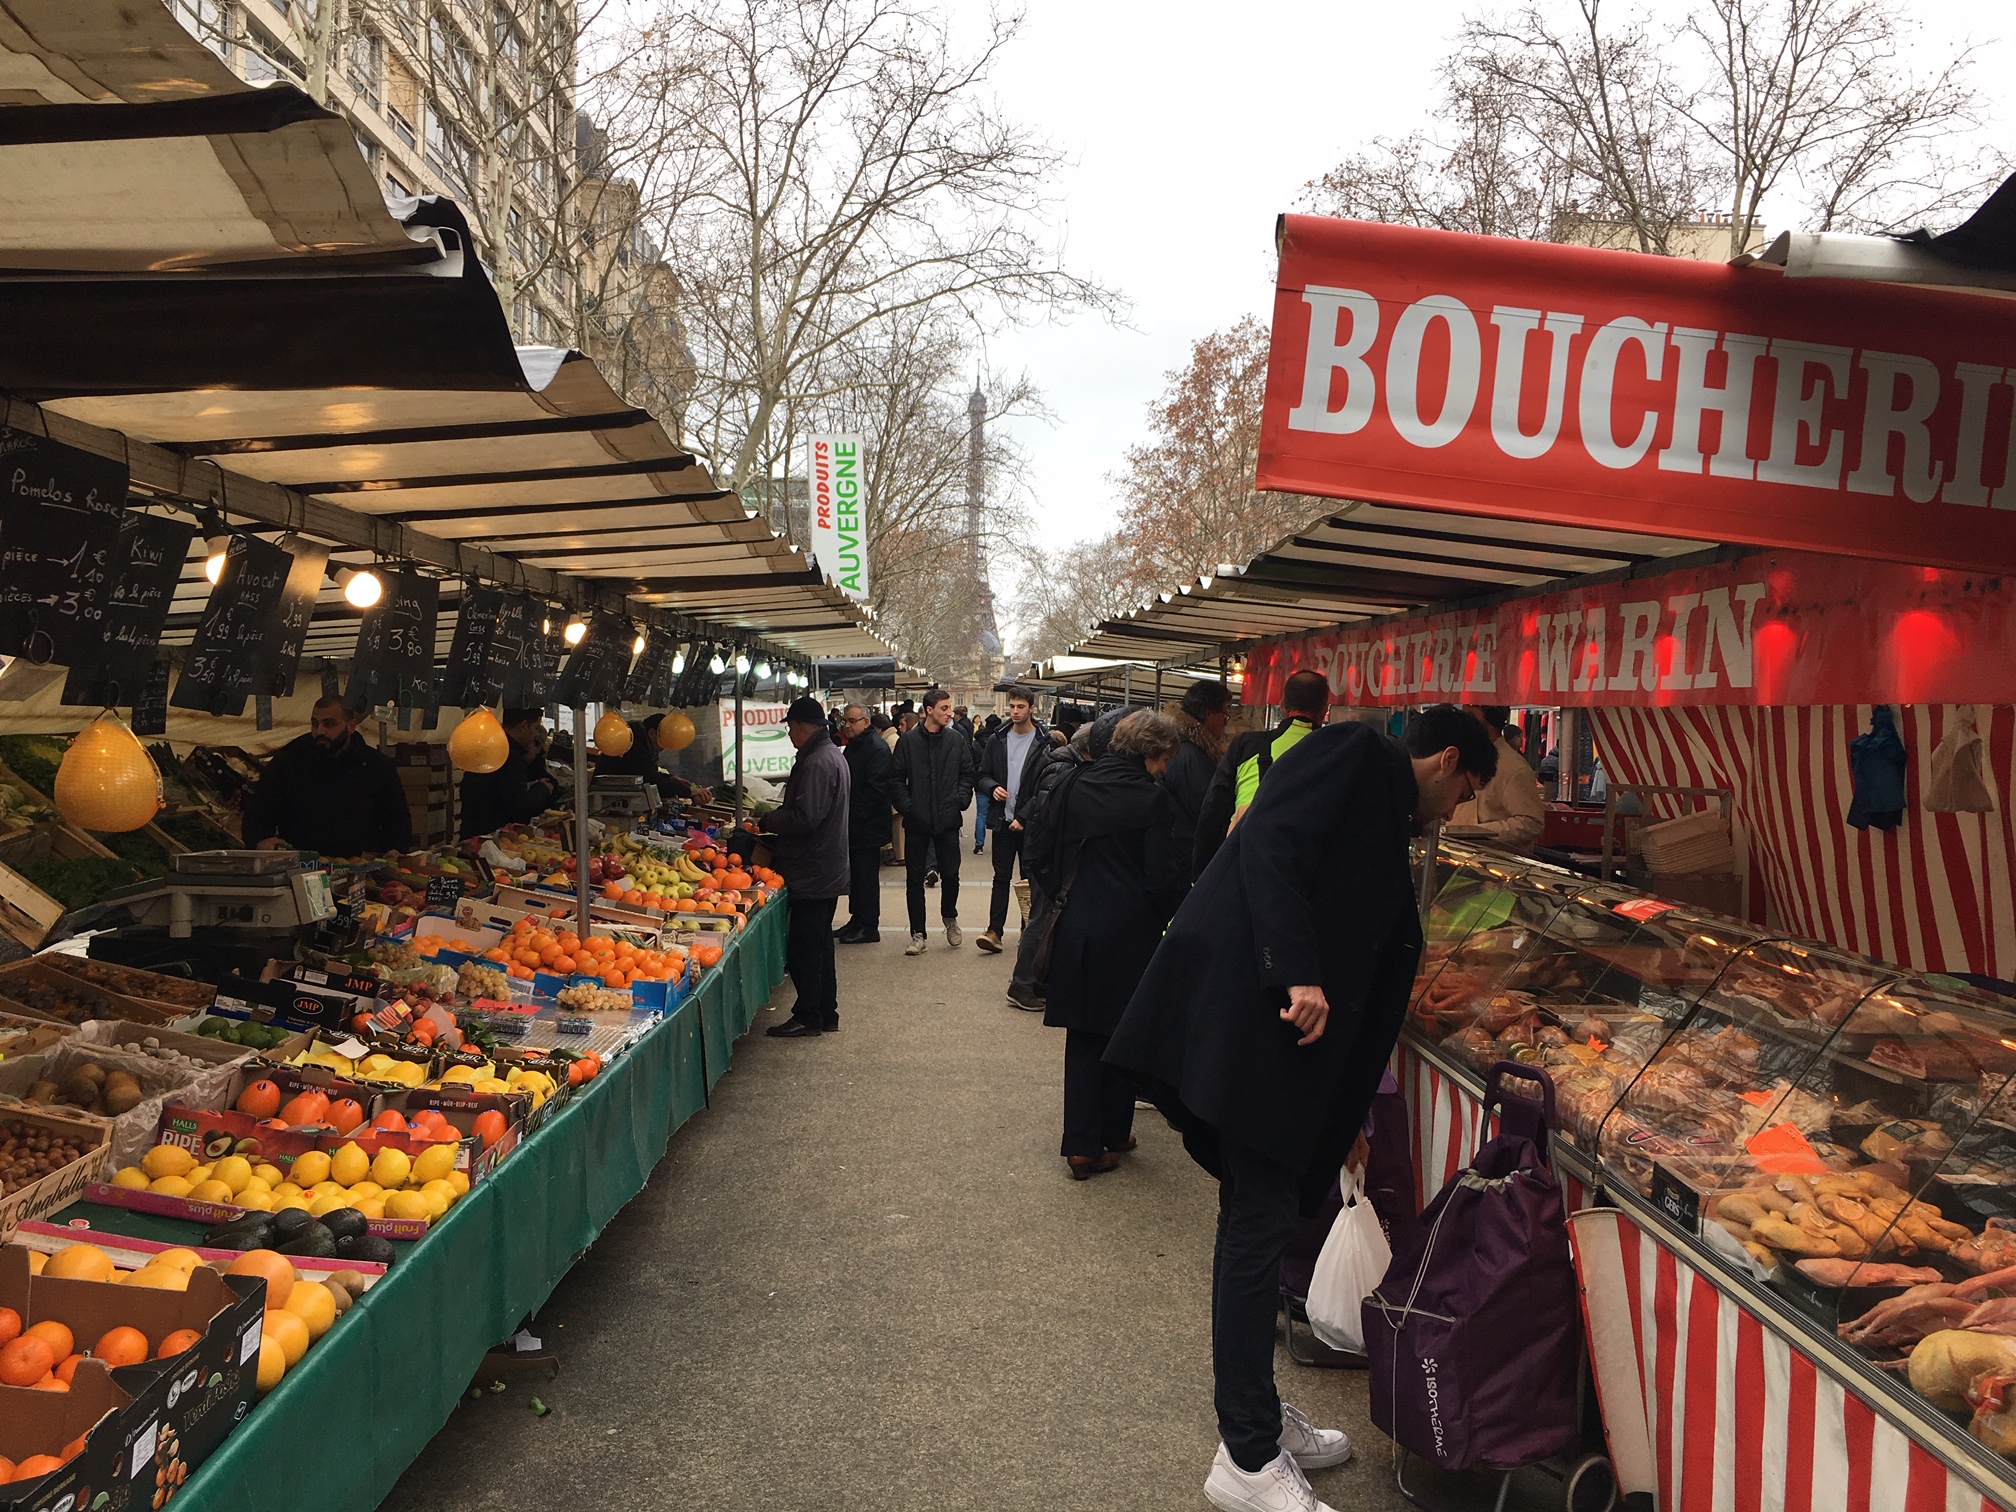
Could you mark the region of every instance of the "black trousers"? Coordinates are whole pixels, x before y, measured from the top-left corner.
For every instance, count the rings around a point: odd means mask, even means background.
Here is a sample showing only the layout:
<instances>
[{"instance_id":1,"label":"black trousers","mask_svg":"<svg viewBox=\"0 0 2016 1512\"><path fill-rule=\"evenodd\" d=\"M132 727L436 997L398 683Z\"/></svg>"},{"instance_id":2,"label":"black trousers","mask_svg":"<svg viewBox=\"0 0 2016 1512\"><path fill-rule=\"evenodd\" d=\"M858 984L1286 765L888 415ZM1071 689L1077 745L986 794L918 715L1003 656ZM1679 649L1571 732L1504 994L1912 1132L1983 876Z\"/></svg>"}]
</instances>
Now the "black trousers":
<instances>
[{"instance_id":1,"label":"black trousers","mask_svg":"<svg viewBox=\"0 0 2016 1512\"><path fill-rule=\"evenodd\" d=\"M919 935L927 932L925 904L925 878L927 871L936 869L940 878L941 915L945 921L956 922L959 879L960 844L964 825L956 824L941 832L923 830L906 821L906 896L910 933Z\"/></svg>"},{"instance_id":2,"label":"black trousers","mask_svg":"<svg viewBox=\"0 0 2016 1512\"><path fill-rule=\"evenodd\" d=\"M1102 1061L1111 1036L1075 1029L1066 1030L1064 1073L1064 1119L1061 1155L1096 1158L1110 1148L1124 1145L1132 1130L1135 1097L1131 1084Z\"/></svg>"},{"instance_id":3,"label":"black trousers","mask_svg":"<svg viewBox=\"0 0 2016 1512\"><path fill-rule=\"evenodd\" d=\"M880 846L852 846L850 852L849 927L868 932L879 931L880 897Z\"/></svg>"},{"instance_id":4,"label":"black trousers","mask_svg":"<svg viewBox=\"0 0 2016 1512\"><path fill-rule=\"evenodd\" d=\"M1014 870L1022 851L1026 831L1003 827L993 833L993 881L988 928L998 939L1006 927Z\"/></svg>"},{"instance_id":5,"label":"black trousers","mask_svg":"<svg viewBox=\"0 0 2016 1512\"><path fill-rule=\"evenodd\" d=\"M1036 968L1036 961L1048 933L1047 900L1040 886L1031 880L1031 909L1028 922L1023 928L1010 982L1011 987L1040 995L1047 983L1047 971L1039 974Z\"/></svg>"},{"instance_id":6,"label":"black trousers","mask_svg":"<svg viewBox=\"0 0 2016 1512\"><path fill-rule=\"evenodd\" d=\"M785 965L798 994L793 1016L824 1029L837 1027L837 979L832 924L837 898L802 899L794 894L789 897Z\"/></svg>"},{"instance_id":7,"label":"black trousers","mask_svg":"<svg viewBox=\"0 0 2016 1512\"><path fill-rule=\"evenodd\" d=\"M1296 1232L1299 1200L1297 1175L1254 1150L1228 1142L1222 1146L1223 1168L1213 1274L1212 1342L1216 1409L1221 1437L1232 1459L1242 1470L1258 1471L1278 1455L1282 1421L1273 1371L1280 1292L1280 1263Z\"/></svg>"}]
</instances>

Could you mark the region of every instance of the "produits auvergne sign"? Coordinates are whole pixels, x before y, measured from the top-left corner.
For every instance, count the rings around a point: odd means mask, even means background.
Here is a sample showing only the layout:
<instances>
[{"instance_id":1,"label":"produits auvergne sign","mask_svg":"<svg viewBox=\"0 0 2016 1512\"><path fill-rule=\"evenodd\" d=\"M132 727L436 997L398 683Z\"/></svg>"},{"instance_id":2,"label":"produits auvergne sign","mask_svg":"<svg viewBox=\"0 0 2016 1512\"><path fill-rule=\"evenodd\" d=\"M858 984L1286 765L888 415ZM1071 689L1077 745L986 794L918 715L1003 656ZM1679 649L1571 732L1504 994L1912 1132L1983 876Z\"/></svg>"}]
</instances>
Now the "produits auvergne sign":
<instances>
[{"instance_id":1,"label":"produits auvergne sign","mask_svg":"<svg viewBox=\"0 0 2016 1512\"><path fill-rule=\"evenodd\" d=\"M1285 216L1258 480L1266 488L1722 542L1806 549L1965 569L2016 569L2016 485L2010 436L2016 396L2016 302L1945 290L1782 276L1778 271L1309 217Z\"/></svg>"},{"instance_id":2,"label":"produits auvergne sign","mask_svg":"<svg viewBox=\"0 0 2016 1512\"><path fill-rule=\"evenodd\" d=\"M854 434L814 435L810 439L810 518L813 555L828 578L855 600L865 600L869 593L869 569L867 553L865 448L862 436Z\"/></svg>"}]
</instances>

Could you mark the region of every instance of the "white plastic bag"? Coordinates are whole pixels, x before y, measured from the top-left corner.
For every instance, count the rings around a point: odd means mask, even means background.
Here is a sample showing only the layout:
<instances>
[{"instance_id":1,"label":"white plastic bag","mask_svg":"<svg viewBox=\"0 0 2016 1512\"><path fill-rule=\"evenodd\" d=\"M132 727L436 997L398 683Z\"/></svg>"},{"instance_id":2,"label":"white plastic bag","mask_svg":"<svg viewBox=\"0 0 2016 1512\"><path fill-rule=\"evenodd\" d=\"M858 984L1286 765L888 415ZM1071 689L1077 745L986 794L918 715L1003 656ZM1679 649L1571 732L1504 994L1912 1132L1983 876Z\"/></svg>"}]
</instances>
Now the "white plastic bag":
<instances>
[{"instance_id":1,"label":"white plastic bag","mask_svg":"<svg viewBox=\"0 0 2016 1512\"><path fill-rule=\"evenodd\" d=\"M1362 1174L1347 1167L1339 1174L1344 1206L1331 1227L1316 1264L1307 1303L1307 1315L1314 1335L1331 1348L1356 1353L1366 1352L1361 1315L1362 1300L1380 1284L1391 1262L1390 1246L1362 1185Z\"/></svg>"}]
</instances>

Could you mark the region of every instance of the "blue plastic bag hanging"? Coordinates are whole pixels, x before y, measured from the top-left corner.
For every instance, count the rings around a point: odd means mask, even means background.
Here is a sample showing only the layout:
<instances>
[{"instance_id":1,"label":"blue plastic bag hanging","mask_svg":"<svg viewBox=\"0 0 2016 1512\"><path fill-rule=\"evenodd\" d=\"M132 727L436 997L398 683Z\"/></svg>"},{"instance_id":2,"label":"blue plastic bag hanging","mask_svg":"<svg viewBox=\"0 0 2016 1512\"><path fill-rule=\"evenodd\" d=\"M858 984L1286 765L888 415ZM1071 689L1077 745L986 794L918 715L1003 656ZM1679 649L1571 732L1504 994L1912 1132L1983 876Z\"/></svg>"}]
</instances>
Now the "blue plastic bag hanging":
<instances>
[{"instance_id":1,"label":"blue plastic bag hanging","mask_svg":"<svg viewBox=\"0 0 2016 1512\"><path fill-rule=\"evenodd\" d=\"M1876 706L1872 712L1870 730L1850 741L1850 769L1854 792L1846 822L1860 830L1873 826L1886 831L1896 828L1903 818L1907 753L1896 727L1893 711L1887 706Z\"/></svg>"}]
</instances>

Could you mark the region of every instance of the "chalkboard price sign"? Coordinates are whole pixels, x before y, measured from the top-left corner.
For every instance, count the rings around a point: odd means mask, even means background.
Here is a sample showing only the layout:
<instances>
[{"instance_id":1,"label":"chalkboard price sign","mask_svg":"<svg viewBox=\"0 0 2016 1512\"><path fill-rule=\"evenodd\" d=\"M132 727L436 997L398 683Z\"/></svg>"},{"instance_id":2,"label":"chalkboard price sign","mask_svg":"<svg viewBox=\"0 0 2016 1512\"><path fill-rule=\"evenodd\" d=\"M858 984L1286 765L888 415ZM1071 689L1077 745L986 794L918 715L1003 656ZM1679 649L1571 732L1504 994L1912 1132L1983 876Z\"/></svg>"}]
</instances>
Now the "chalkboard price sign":
<instances>
[{"instance_id":1,"label":"chalkboard price sign","mask_svg":"<svg viewBox=\"0 0 2016 1512\"><path fill-rule=\"evenodd\" d=\"M463 881L456 877L432 877L428 881L425 897L425 906L429 911L444 909L452 912L463 894Z\"/></svg>"},{"instance_id":2,"label":"chalkboard price sign","mask_svg":"<svg viewBox=\"0 0 2016 1512\"><path fill-rule=\"evenodd\" d=\"M645 649L631 666L624 682L622 694L625 701L663 703L668 695L672 676L671 664L679 642L668 632L655 627L648 630Z\"/></svg>"},{"instance_id":3,"label":"chalkboard price sign","mask_svg":"<svg viewBox=\"0 0 2016 1512\"><path fill-rule=\"evenodd\" d=\"M254 656L251 667L254 693L268 697L290 697L294 690L299 661L318 594L325 580L329 549L291 536L282 545L293 554L293 563L282 592L275 635L260 646Z\"/></svg>"},{"instance_id":4,"label":"chalkboard price sign","mask_svg":"<svg viewBox=\"0 0 2016 1512\"><path fill-rule=\"evenodd\" d=\"M461 708L472 708L506 701L507 689L524 658L528 628L536 635L541 615L538 605L523 596L488 587L471 587L462 596L439 701Z\"/></svg>"},{"instance_id":5,"label":"chalkboard price sign","mask_svg":"<svg viewBox=\"0 0 2016 1512\"><path fill-rule=\"evenodd\" d=\"M128 511L122 520L113 553L115 568L98 653L72 664L61 696L65 705L107 706L133 703L155 672L159 640L196 526L189 521Z\"/></svg>"},{"instance_id":6,"label":"chalkboard price sign","mask_svg":"<svg viewBox=\"0 0 2016 1512\"><path fill-rule=\"evenodd\" d=\"M222 572L207 601L175 687L172 705L230 717L240 716L253 689L253 660L278 632L282 601L293 563L292 555L279 547L246 535L231 536Z\"/></svg>"},{"instance_id":7,"label":"chalkboard price sign","mask_svg":"<svg viewBox=\"0 0 2016 1512\"><path fill-rule=\"evenodd\" d=\"M577 707L590 702L614 703L622 697L624 676L630 664L635 631L625 619L598 611L589 618L585 634L568 659L560 679L557 697L564 706Z\"/></svg>"},{"instance_id":8,"label":"chalkboard price sign","mask_svg":"<svg viewBox=\"0 0 2016 1512\"><path fill-rule=\"evenodd\" d=\"M148 673L135 700L131 727L135 736L157 736L166 734L171 665L167 656L159 656Z\"/></svg>"},{"instance_id":9,"label":"chalkboard price sign","mask_svg":"<svg viewBox=\"0 0 2016 1512\"><path fill-rule=\"evenodd\" d=\"M434 695L434 648L438 610L439 581L410 572L385 573L385 592L379 603L364 616L344 698L346 707L356 712L389 701L402 708L423 707Z\"/></svg>"},{"instance_id":10,"label":"chalkboard price sign","mask_svg":"<svg viewBox=\"0 0 2016 1512\"><path fill-rule=\"evenodd\" d=\"M565 651L561 622L535 603L527 603L525 611L523 638L519 659L506 679L502 703L507 707L544 707L554 702L560 674L561 659Z\"/></svg>"},{"instance_id":11,"label":"chalkboard price sign","mask_svg":"<svg viewBox=\"0 0 2016 1512\"><path fill-rule=\"evenodd\" d=\"M125 465L25 432L0 427L0 654L23 656L37 663L69 666L96 656L103 643L105 610L112 591L113 561L129 479Z\"/></svg>"}]
</instances>

